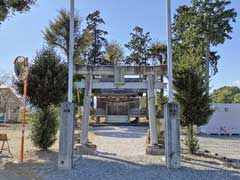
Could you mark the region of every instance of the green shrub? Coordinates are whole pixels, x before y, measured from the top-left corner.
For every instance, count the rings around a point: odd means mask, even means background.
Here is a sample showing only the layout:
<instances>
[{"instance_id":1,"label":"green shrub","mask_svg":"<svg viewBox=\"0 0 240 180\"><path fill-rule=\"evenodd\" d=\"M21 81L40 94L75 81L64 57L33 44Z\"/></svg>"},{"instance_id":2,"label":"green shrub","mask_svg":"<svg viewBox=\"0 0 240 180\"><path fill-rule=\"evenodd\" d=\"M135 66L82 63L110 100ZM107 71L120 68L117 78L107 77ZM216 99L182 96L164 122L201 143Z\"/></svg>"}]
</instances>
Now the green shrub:
<instances>
[{"instance_id":1,"label":"green shrub","mask_svg":"<svg viewBox=\"0 0 240 180\"><path fill-rule=\"evenodd\" d=\"M40 109L38 109L36 113L34 115L32 122L31 135L31 139L34 145L39 148L43 150L47 150L51 145L53 145L56 140L56 136L58 128L58 123L59 121L58 114L56 110L56 109L51 108L47 108L42 110Z\"/></svg>"}]
</instances>

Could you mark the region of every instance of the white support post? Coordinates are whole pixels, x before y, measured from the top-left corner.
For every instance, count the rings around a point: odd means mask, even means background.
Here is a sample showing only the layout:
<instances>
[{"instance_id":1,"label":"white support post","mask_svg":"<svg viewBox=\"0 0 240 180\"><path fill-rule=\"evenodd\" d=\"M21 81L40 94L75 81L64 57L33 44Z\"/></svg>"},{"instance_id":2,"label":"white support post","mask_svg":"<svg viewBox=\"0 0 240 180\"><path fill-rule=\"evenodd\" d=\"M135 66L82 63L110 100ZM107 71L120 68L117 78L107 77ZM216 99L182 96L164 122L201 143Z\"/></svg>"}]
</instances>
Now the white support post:
<instances>
[{"instance_id":1,"label":"white support post","mask_svg":"<svg viewBox=\"0 0 240 180\"><path fill-rule=\"evenodd\" d=\"M158 144L158 142L156 128L156 118L155 101L154 84L154 76L152 75L148 75L148 107L149 115L150 131L150 140L151 138L150 145L153 146Z\"/></svg>"},{"instance_id":2,"label":"white support post","mask_svg":"<svg viewBox=\"0 0 240 180\"><path fill-rule=\"evenodd\" d=\"M84 108L82 122L82 134L80 140L82 145L88 145L88 132L89 120L90 112L91 100L92 88L92 84L93 76L91 75L86 75L86 84L85 91L84 104Z\"/></svg>"},{"instance_id":3,"label":"white support post","mask_svg":"<svg viewBox=\"0 0 240 180\"><path fill-rule=\"evenodd\" d=\"M69 65L69 69L68 86L68 102L72 102L73 83L73 65L74 49L74 7L75 9L74 4L74 0L71 0L70 9L70 29L69 46L69 57L68 61Z\"/></svg>"},{"instance_id":4,"label":"white support post","mask_svg":"<svg viewBox=\"0 0 240 180\"><path fill-rule=\"evenodd\" d=\"M167 58L168 66L168 87L169 103L173 102L173 83L172 66L172 41L171 24L171 0L167 0L167 17L166 15L167 19L167 38L168 36L167 45L167 57L168 59Z\"/></svg>"}]
</instances>

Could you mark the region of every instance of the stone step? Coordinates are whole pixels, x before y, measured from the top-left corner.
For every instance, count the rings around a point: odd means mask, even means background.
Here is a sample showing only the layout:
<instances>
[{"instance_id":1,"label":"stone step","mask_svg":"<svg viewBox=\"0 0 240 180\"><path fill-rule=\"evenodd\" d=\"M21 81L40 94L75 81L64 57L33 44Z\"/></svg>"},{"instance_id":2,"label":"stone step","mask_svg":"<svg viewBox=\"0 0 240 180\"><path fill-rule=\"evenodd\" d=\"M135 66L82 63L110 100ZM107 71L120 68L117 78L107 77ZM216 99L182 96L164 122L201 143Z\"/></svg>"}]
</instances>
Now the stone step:
<instances>
[{"instance_id":1,"label":"stone step","mask_svg":"<svg viewBox=\"0 0 240 180\"><path fill-rule=\"evenodd\" d=\"M128 115L108 115L106 118L106 122L109 123L129 123L130 122L129 119Z\"/></svg>"}]
</instances>

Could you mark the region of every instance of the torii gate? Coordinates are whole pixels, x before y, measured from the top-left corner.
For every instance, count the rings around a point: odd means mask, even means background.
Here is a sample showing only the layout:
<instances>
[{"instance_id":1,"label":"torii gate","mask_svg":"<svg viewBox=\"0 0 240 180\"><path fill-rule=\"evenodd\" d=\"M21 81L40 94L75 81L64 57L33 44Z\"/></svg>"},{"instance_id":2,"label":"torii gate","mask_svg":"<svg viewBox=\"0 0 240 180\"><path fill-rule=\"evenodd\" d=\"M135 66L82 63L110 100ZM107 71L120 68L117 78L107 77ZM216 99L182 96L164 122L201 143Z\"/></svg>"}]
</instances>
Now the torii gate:
<instances>
[{"instance_id":1,"label":"torii gate","mask_svg":"<svg viewBox=\"0 0 240 180\"><path fill-rule=\"evenodd\" d=\"M90 114L90 104L92 92L92 89L146 89L148 93L148 107L150 127L151 146L154 146L158 144L156 129L156 123L155 100L155 94L154 89L164 89L164 84L159 81L155 76L166 75L167 71L167 65L157 66L105 66L83 65L75 65L75 74L85 75L85 81L75 83L77 88L85 88L84 104L84 108L82 122L82 126L81 145L88 146L88 126L89 122L88 122ZM137 82L130 82L126 83L124 79L124 75L140 75L147 76L147 81ZM108 82L102 82L94 81L92 77L96 75L106 75L114 77L114 83Z\"/></svg>"},{"instance_id":2,"label":"torii gate","mask_svg":"<svg viewBox=\"0 0 240 180\"><path fill-rule=\"evenodd\" d=\"M74 65L74 73L76 74L85 75L85 80L75 83L76 88L85 88L83 117L81 123L82 130L80 139L81 143L78 147L87 149L92 147L88 141L88 131L90 112L92 89L146 89L148 93L148 106L150 130L150 144L147 148L151 151L155 151L160 150L158 144L158 136L156 130L155 94L154 89L164 89L165 85L159 81L157 77L167 74L167 65L153 66L115 66L111 65L107 66L83 65ZM166 166L176 168L180 167L180 145L179 114L179 110L177 105L173 103L167 103L165 107L164 117L165 121L165 148ZM74 129L74 105L71 103L64 103L61 109L60 140L59 159L58 164L60 168L64 168L71 169L72 165ZM124 79L125 75L142 75L147 76L147 80L143 80L142 82L130 82L126 83ZM106 75L114 77L114 82L97 82L92 77L97 75Z\"/></svg>"},{"instance_id":3,"label":"torii gate","mask_svg":"<svg viewBox=\"0 0 240 180\"><path fill-rule=\"evenodd\" d=\"M162 85L154 81L154 76L159 72L163 73L163 66L156 67L147 66L143 67L139 66L124 66L101 67L91 66L75 66L75 73L81 74L85 74L87 78L85 83L84 113L82 123L83 130L82 131L82 137L81 141L82 145L87 145L88 129L88 118L90 114L90 102L89 100L92 89L93 88L101 85L93 81L92 75L102 73L104 69L104 73L109 73L109 75L115 75L115 84L111 84L110 86L118 89L120 85L124 86L124 80L123 75L127 75L125 73L139 74L139 71L148 76L147 83L143 83L138 85L144 87L148 90L149 98L149 108L151 145L155 145L157 141L156 131L154 123L156 119L155 116L154 93L154 89L158 87L158 84L160 89ZM168 39L167 43L168 47L168 69L167 73L168 77L169 95L169 103L165 105L164 112L165 138L165 152L166 166L169 168L180 168L180 164L181 160L180 155L180 131L179 106L173 103L172 64L171 21L170 0L167 0L167 20L168 24L167 29ZM72 103L73 71L73 62L74 40L74 0L71 0L70 27L69 56L69 71L68 94L68 102L62 104L61 109L60 136L58 167L65 169L72 169L73 165L73 154L75 118L74 115L74 104Z\"/></svg>"}]
</instances>

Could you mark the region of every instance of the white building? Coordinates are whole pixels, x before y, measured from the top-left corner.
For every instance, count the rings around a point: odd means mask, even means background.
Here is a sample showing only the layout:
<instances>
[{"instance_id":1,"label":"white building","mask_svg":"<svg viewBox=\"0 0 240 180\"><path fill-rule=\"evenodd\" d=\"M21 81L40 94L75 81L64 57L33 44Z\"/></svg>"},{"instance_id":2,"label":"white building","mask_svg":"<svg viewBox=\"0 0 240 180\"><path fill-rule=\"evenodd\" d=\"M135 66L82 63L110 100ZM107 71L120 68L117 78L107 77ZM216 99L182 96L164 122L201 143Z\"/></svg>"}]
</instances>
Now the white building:
<instances>
[{"instance_id":1,"label":"white building","mask_svg":"<svg viewBox=\"0 0 240 180\"><path fill-rule=\"evenodd\" d=\"M240 104L224 104L217 103L212 105L212 106L215 110L215 111L209 120L208 124L205 125L200 127L200 131L207 134L218 135L240 135Z\"/></svg>"}]
</instances>

